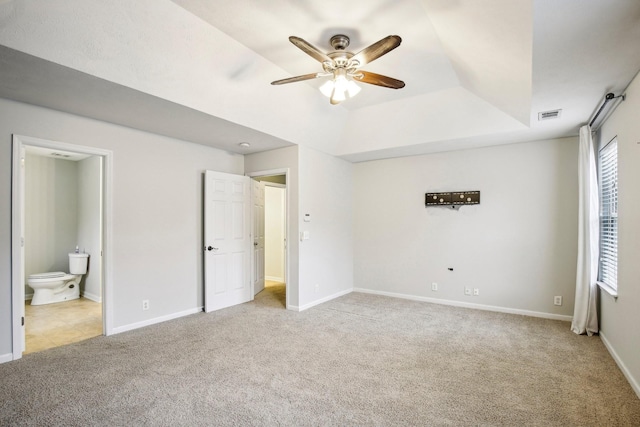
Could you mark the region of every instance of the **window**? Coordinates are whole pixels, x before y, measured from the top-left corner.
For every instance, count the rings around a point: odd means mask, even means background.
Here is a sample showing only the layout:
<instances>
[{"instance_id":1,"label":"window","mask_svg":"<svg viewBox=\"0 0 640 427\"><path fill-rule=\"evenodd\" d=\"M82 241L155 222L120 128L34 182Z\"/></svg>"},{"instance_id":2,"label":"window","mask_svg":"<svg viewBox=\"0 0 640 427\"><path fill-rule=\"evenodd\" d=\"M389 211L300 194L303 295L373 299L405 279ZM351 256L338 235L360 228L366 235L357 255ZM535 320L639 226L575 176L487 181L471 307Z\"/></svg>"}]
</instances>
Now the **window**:
<instances>
[{"instance_id":1,"label":"window","mask_svg":"<svg viewBox=\"0 0 640 427\"><path fill-rule=\"evenodd\" d=\"M599 151L600 193L600 251L598 280L603 288L613 294L617 294L617 270L618 214L617 205L618 200L617 171L617 142L615 138Z\"/></svg>"}]
</instances>

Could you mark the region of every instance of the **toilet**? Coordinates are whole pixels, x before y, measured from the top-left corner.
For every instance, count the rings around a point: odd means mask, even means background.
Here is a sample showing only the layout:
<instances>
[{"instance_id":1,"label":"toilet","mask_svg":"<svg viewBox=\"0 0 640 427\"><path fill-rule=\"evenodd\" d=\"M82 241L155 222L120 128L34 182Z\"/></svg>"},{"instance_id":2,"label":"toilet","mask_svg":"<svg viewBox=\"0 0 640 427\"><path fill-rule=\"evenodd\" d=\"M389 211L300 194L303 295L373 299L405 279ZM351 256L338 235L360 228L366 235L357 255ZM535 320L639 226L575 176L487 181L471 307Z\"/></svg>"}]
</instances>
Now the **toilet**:
<instances>
[{"instance_id":1,"label":"toilet","mask_svg":"<svg viewBox=\"0 0 640 427\"><path fill-rule=\"evenodd\" d=\"M69 300L78 299L80 295L80 283L82 275L86 274L89 254L83 253L69 253L69 274L62 272L52 272L33 274L28 277L27 283L34 291L33 297L31 301L31 305L40 305L60 302Z\"/></svg>"}]
</instances>

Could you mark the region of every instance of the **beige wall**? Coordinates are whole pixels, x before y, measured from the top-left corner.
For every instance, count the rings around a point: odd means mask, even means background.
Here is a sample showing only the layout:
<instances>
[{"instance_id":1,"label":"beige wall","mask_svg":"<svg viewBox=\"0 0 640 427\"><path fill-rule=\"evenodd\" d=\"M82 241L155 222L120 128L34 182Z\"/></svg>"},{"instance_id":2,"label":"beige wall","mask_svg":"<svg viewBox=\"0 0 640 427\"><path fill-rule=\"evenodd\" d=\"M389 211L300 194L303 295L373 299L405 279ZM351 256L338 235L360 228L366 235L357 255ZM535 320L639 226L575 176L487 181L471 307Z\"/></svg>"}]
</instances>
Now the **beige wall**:
<instances>
[{"instance_id":1,"label":"beige wall","mask_svg":"<svg viewBox=\"0 0 640 427\"><path fill-rule=\"evenodd\" d=\"M349 291L353 290L353 164L310 148L300 146L299 150L300 154L300 215L298 219L301 232L309 231L309 239L300 243L300 307L306 308ZM303 216L309 213L311 222L304 222Z\"/></svg>"},{"instance_id":2,"label":"beige wall","mask_svg":"<svg viewBox=\"0 0 640 427\"><path fill-rule=\"evenodd\" d=\"M267 185L265 187L265 279L285 282L285 264L284 245L286 220L285 219L285 196L286 188L274 187Z\"/></svg>"},{"instance_id":3,"label":"beige wall","mask_svg":"<svg viewBox=\"0 0 640 427\"><path fill-rule=\"evenodd\" d=\"M301 146L296 146L245 156L245 172L249 173L284 168L289 168L287 190L289 203L288 240L289 259L287 281L290 308L294 310L303 310L352 290L353 286L353 201L352 164L319 151ZM300 233L304 231L309 231L309 240L300 241ZM311 222L304 222L303 217L307 213L311 215Z\"/></svg>"},{"instance_id":4,"label":"beige wall","mask_svg":"<svg viewBox=\"0 0 640 427\"><path fill-rule=\"evenodd\" d=\"M640 123L637 118L640 107L640 77L637 76L626 90L626 100L620 104L610 117L602 126L598 133L598 141L605 144L617 135L618 147L618 296L617 300L605 292L600 291L600 319L601 337L640 397L640 319L640 200L638 196L640 192Z\"/></svg>"},{"instance_id":5,"label":"beige wall","mask_svg":"<svg viewBox=\"0 0 640 427\"><path fill-rule=\"evenodd\" d=\"M277 170L288 170L287 184L288 202L288 229L290 238L288 248L289 263L287 267L287 300L288 308L295 310L299 309L299 262L300 258L299 249L299 223L298 219L299 215L299 146L290 147L253 154L245 156L245 174Z\"/></svg>"},{"instance_id":6,"label":"beige wall","mask_svg":"<svg viewBox=\"0 0 640 427\"><path fill-rule=\"evenodd\" d=\"M148 322L198 310L203 305L202 250L202 209L203 173L206 169L243 175L245 161L242 156L203 146L107 123L16 102L0 99L0 201L0 272L0 358L12 353L11 334L11 204L12 134L22 135L109 150L113 152L113 207L112 230L113 256L112 263L114 328L128 328ZM150 309L142 312L141 303L143 299L150 299Z\"/></svg>"},{"instance_id":7,"label":"beige wall","mask_svg":"<svg viewBox=\"0 0 640 427\"><path fill-rule=\"evenodd\" d=\"M77 189L78 173L77 162L51 158L27 153L25 157L25 278L32 274L57 271L69 272L68 253L73 251L78 243L77 237L78 233L78 193ZM24 295L29 296L33 294L33 290L26 286Z\"/></svg>"},{"instance_id":8,"label":"beige wall","mask_svg":"<svg viewBox=\"0 0 640 427\"><path fill-rule=\"evenodd\" d=\"M77 242L80 250L84 251L90 255L87 273L83 278L81 291L83 296L98 302L102 302L102 258L100 254L102 247L102 190L102 159L98 156L92 156L78 162L78 233Z\"/></svg>"},{"instance_id":9,"label":"beige wall","mask_svg":"<svg viewBox=\"0 0 640 427\"><path fill-rule=\"evenodd\" d=\"M354 166L355 240L355 286L363 289L482 308L487 308L567 319L573 312L577 247L577 138L560 139L360 163ZM481 204L454 209L447 207L425 207L425 192L481 191ZM479 296L464 295L464 287L479 288ZM553 306L555 295L563 296L563 306ZM433 282L439 284L436 293L430 289Z\"/></svg>"}]
</instances>

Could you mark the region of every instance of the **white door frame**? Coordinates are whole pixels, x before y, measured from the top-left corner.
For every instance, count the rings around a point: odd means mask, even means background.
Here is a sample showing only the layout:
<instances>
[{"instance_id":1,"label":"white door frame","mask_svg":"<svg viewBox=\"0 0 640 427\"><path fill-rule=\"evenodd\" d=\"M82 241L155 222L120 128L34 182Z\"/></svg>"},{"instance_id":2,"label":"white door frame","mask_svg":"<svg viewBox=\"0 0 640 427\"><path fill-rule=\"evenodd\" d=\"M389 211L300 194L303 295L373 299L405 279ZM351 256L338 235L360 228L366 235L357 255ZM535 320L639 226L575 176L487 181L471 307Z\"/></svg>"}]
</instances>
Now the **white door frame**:
<instances>
[{"instance_id":1,"label":"white door frame","mask_svg":"<svg viewBox=\"0 0 640 427\"><path fill-rule=\"evenodd\" d=\"M267 176L275 176L284 175L287 189L285 193L286 200L285 201L285 214L286 226L285 233L287 237L287 244L285 250L285 280L287 280L291 277L289 271L289 249L290 245L288 239L291 234L290 231L290 191L288 191L289 181L290 183L289 174L289 168L279 168L281 169L276 169L252 172L245 174L253 179L255 178ZM285 287L286 301L286 309L290 309L290 285L288 282ZM253 277L255 265L252 256L251 269L251 277ZM254 295L253 282L252 280L251 287L251 294Z\"/></svg>"},{"instance_id":2,"label":"white door frame","mask_svg":"<svg viewBox=\"0 0 640 427\"><path fill-rule=\"evenodd\" d=\"M252 261L256 268L251 269L253 274L252 279L253 286L252 293L252 301L255 295L264 289L265 285L265 215L265 183L258 180L250 179L251 192L250 196L251 200L251 222L250 239L252 242ZM261 266L257 263L260 251L262 253ZM262 214L257 213L256 211L260 212L260 201Z\"/></svg>"},{"instance_id":3,"label":"white door frame","mask_svg":"<svg viewBox=\"0 0 640 427\"><path fill-rule=\"evenodd\" d=\"M40 147L73 152L95 156L101 156L103 160L103 190L102 265L102 290L103 334L108 336L113 334L113 303L112 268L112 230L113 152L108 150L13 134L12 196L12 240L11 244L12 264L11 270L12 292L12 351L14 360L21 358L24 347L24 337L22 321L25 301L24 290L24 270L23 231L25 214L24 210L25 188L23 180L21 154L26 146Z\"/></svg>"}]
</instances>

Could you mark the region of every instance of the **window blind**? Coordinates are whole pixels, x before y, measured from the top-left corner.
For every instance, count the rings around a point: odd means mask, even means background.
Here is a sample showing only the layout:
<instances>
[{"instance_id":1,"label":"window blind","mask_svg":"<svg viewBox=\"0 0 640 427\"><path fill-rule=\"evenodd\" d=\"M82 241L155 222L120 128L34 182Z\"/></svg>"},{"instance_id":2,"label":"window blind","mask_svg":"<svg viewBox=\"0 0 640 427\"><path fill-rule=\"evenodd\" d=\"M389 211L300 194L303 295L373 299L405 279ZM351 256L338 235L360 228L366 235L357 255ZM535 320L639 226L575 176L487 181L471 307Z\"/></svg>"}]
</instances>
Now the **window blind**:
<instances>
[{"instance_id":1,"label":"window blind","mask_svg":"<svg viewBox=\"0 0 640 427\"><path fill-rule=\"evenodd\" d=\"M615 138L601 150L599 154L600 174L600 247L599 280L613 289L617 290L617 264L618 230L617 226L618 218L617 204L618 200L617 175L617 141Z\"/></svg>"}]
</instances>

